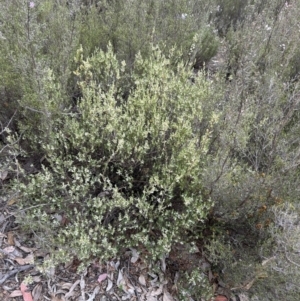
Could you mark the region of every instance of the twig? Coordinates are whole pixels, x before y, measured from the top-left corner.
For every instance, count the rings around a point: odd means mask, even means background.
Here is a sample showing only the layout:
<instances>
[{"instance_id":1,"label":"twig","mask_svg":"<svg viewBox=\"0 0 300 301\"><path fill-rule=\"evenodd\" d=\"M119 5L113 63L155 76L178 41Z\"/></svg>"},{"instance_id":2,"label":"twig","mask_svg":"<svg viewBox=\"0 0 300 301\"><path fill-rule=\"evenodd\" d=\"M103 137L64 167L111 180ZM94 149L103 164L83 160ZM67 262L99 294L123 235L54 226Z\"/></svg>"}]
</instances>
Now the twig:
<instances>
[{"instance_id":1,"label":"twig","mask_svg":"<svg viewBox=\"0 0 300 301\"><path fill-rule=\"evenodd\" d=\"M295 266L300 267L300 265L292 260L291 260L287 254L287 251L285 246L285 253L284 251L285 255L285 256L288 262L290 262L292 264L297 265Z\"/></svg>"},{"instance_id":2,"label":"twig","mask_svg":"<svg viewBox=\"0 0 300 301\"><path fill-rule=\"evenodd\" d=\"M65 299L68 300L68 297L69 299L72 295L73 290L75 289L78 284L80 284L80 280L77 280L71 287L69 291L65 296Z\"/></svg>"},{"instance_id":3,"label":"twig","mask_svg":"<svg viewBox=\"0 0 300 301\"><path fill-rule=\"evenodd\" d=\"M4 133L6 130L6 128L8 128L14 117L17 111L15 111L13 115L10 119L6 126L5 127L4 129L2 123L1 124L1 130L0 135Z\"/></svg>"},{"instance_id":4,"label":"twig","mask_svg":"<svg viewBox=\"0 0 300 301\"><path fill-rule=\"evenodd\" d=\"M0 285L1 285L9 278L18 273L22 271L24 271L28 269L30 269L34 267L34 265L23 265L25 266L21 266L10 271L3 276L0 280Z\"/></svg>"}]
</instances>

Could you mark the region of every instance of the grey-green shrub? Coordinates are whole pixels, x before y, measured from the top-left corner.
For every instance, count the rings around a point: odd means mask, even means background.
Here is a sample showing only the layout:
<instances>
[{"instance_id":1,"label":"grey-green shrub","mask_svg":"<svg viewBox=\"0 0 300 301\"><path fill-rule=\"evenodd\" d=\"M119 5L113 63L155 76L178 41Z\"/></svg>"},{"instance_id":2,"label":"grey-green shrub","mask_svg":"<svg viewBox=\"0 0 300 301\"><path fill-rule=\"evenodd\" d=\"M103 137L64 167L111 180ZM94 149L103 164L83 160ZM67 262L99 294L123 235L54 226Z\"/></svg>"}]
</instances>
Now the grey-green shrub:
<instances>
[{"instance_id":1,"label":"grey-green shrub","mask_svg":"<svg viewBox=\"0 0 300 301\"><path fill-rule=\"evenodd\" d=\"M33 144L36 148L38 143L29 143L34 137L42 143L52 118L53 113L59 114L67 107L74 106L79 94L76 85L76 79L72 72L75 68L73 58L80 42L84 47L85 55L91 55L95 48L106 49L107 44L111 42L118 59L126 61L126 68L129 73L133 65L136 54L140 51L145 58L151 51L150 43L159 44L165 54L169 48L176 47L185 61L192 63L196 59L207 63L216 52L218 45L216 34L210 29L206 23L209 5L204 2L182 0L170 1L146 1L135 0L130 2L110 1L98 1L97 4L87 1L53 1L45 0L34 2L34 6L30 7L29 2L17 0L12 2L0 1L1 37L0 42L1 46L0 65L3 71L0 75L0 104L4 103L5 112L1 113L4 124L7 115L11 115L16 109L19 113L16 129L24 135L23 146L29 153L43 154L40 147L33 149ZM45 85L50 70L55 78L56 84L60 86L59 91L61 99L54 104L49 98L53 98ZM124 78L122 83L127 89L123 92L127 95L132 82ZM39 137L32 132L40 132ZM194 52L189 53L192 47Z\"/></svg>"},{"instance_id":2,"label":"grey-green shrub","mask_svg":"<svg viewBox=\"0 0 300 301\"><path fill-rule=\"evenodd\" d=\"M71 73L71 64L78 42L78 20L72 15L79 10L74 4L67 6L57 2L44 0L38 2L34 2L34 6L30 8L29 1L0 1L1 32L4 38L0 40L1 49L0 62L2 72L0 76L0 104L5 104L4 115L11 115L11 111L18 111L15 129L22 134L23 141L22 146L30 153L34 152L43 155L37 141L41 144L45 141L40 141L47 132L51 131L52 115L59 114L65 106L70 106L69 95L69 81ZM60 86L59 92L60 96L56 95L57 102L53 104L51 92L46 85L47 77L55 75L56 84ZM33 143L28 141L36 139Z\"/></svg>"},{"instance_id":3,"label":"grey-green shrub","mask_svg":"<svg viewBox=\"0 0 300 301\"><path fill-rule=\"evenodd\" d=\"M215 139L216 144L211 148L212 154L210 168L205 171L205 186L210 188L210 194L215 206L212 220L215 239L207 242L206 254L210 260L214 261L223 279L232 287L240 287L241 291L244 284L256 279L249 292L260 300L283 299L296 300L298 295L294 286L294 280L290 281L291 274L295 273L296 280L299 273L297 265L293 265L285 259L285 254L276 247L278 241L285 241L286 246L298 244L297 239L292 240L287 227L278 231L278 218L282 217L291 218L279 204L286 201L297 209L299 201L299 146L298 141L299 125L298 121L299 100L297 96L299 92L299 84L296 79L292 84L290 79L295 77L293 73L296 69L297 54L296 50L299 46L299 37L291 26L297 19L295 10L279 1L270 3L270 9L263 10L253 19L246 17L244 24L228 31L225 42L227 61L235 70L230 81L225 84L224 101L220 104L221 114L217 127L219 136ZM266 265L261 264L276 255L276 260L272 260ZM296 1L291 4L298 7ZM297 227L293 227L296 234Z\"/></svg>"},{"instance_id":4,"label":"grey-green shrub","mask_svg":"<svg viewBox=\"0 0 300 301\"><path fill-rule=\"evenodd\" d=\"M99 1L98 8L93 6L88 9L88 13L83 18L83 24L81 28L80 40L82 45L85 45L85 54L90 55L95 48L100 47L103 51L110 41L117 56L121 60L125 60L129 69L134 62L136 53L141 52L143 56L148 55L151 51L150 44L159 45L166 55L171 47L175 47L179 48L184 59L192 62L195 58L190 51L192 45L195 49L195 53L198 53L198 60L203 60L202 63L207 62L215 55L218 45L216 33L211 30L214 26L209 27L208 20L210 8L212 4L205 1L191 1L185 0L165 1L153 0L149 1L137 0L133 0L128 3L123 1Z\"/></svg>"},{"instance_id":5,"label":"grey-green shrub","mask_svg":"<svg viewBox=\"0 0 300 301\"><path fill-rule=\"evenodd\" d=\"M64 115L56 120L52 130L50 142L43 145L47 162L41 173L28 177L25 184L20 184L20 194L27 218L39 221L29 225L42 238L47 235L47 244L52 244L54 255L62 253L66 256L76 255L80 260L86 261L95 256L105 259L115 256L125 247L145 247L153 259L169 252L173 242L184 242L188 232L193 233L194 229L202 225L212 204L210 199L202 196L202 172L207 159L206 155L210 141L210 131L219 118L214 112L203 117L203 108L213 97L212 89L201 74L191 83L191 72L186 70L183 63L178 64L176 72L171 65L172 53L166 58L156 46L149 57L137 56L132 76L134 84L126 101L122 97L122 88L117 84L125 75L125 62L119 63L110 45L106 53L98 49L92 56L84 59L81 47L76 55L78 81L83 95L78 104L77 113ZM56 217L57 213L61 215L66 222L60 224ZM30 220L22 218L20 222L25 225ZM205 117L207 122L205 129L201 123ZM56 85L50 77L48 85ZM55 246L59 251L54 251Z\"/></svg>"},{"instance_id":6,"label":"grey-green shrub","mask_svg":"<svg viewBox=\"0 0 300 301\"><path fill-rule=\"evenodd\" d=\"M248 2L247 0L226 0L224 1L216 1L215 8L211 17L214 18L214 22L218 31L220 35L225 35L230 27L232 26L237 29L238 23L240 23L244 20L245 16L245 7L247 6Z\"/></svg>"},{"instance_id":7,"label":"grey-green shrub","mask_svg":"<svg viewBox=\"0 0 300 301\"><path fill-rule=\"evenodd\" d=\"M183 238L195 239L222 279L231 287L239 287L241 281L256 280L249 293L260 300L286 297L290 300L297 298L288 285L293 273L298 274L297 266L289 263L277 242L292 246L299 243L288 233L297 233L297 226L278 228L278 218L291 219L290 212L279 204L285 202L296 208L299 201L299 85L297 81L299 54L298 1L222 1L223 9L217 13L217 1L129 1L97 1L98 5L90 5L93 1L62 1L46 1L40 1L31 17L32 37L28 40L22 23L26 22L28 6L20 1L10 2L21 6L18 11L2 4L1 17L14 26L0 29L9 40L1 40L1 103L10 103L9 112L20 109L19 129L25 139L21 144L27 150L34 149L43 159L44 167L39 174L20 177L16 187L22 200L22 225L31 228L43 244L53 250L57 262L76 253L84 262L95 256L106 258L120 253L123 247L144 245L153 257L169 250L172 243ZM192 76L183 67L182 57L187 68L199 60L201 67L217 53L215 74ZM159 44L162 53L152 49L153 44ZM188 166L194 159L196 166L190 170ZM111 39L112 45L107 53L105 48ZM83 49L75 53L80 41ZM278 259L262 263L276 255ZM73 101L69 98L76 89ZM14 40L11 27L16 31Z\"/></svg>"}]
</instances>

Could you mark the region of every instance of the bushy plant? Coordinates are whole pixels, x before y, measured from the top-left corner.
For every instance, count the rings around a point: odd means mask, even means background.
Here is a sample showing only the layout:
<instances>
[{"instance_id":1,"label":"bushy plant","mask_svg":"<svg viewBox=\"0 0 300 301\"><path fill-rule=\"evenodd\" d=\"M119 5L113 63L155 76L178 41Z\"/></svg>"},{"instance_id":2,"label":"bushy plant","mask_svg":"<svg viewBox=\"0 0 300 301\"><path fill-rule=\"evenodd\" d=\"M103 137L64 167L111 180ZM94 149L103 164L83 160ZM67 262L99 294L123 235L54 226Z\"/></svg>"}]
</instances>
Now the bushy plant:
<instances>
[{"instance_id":1,"label":"bushy plant","mask_svg":"<svg viewBox=\"0 0 300 301\"><path fill-rule=\"evenodd\" d=\"M183 63L178 65L176 72L171 65L172 53L166 58L158 48L153 48L151 56L147 58L137 55L132 76L134 84L127 99L122 99L122 88L117 84L125 75L125 62L119 63L110 45L106 53L98 49L91 57L84 59L82 48L78 50L76 58L78 79L82 95L77 107L78 112L56 120L56 128L53 127L50 141L43 146L48 160L41 173L29 177L26 182L19 187L22 198L22 206L30 220L40 220L29 226L44 239L44 231L49 234L46 241L54 247L66 256L75 255L81 260L86 261L95 256L105 259L115 256L124 248L143 246L155 258L170 251L172 243L185 241L187 235L203 223L212 204L209 198L202 195L202 173L206 160L207 149L210 142L210 133L218 117L215 113L203 117L203 108L213 96L210 86L200 74L193 84L190 79L191 74L185 68ZM207 121L205 129L201 123L204 117ZM54 84L49 77L49 86ZM23 224L26 218L19 221Z\"/></svg>"},{"instance_id":2,"label":"bushy plant","mask_svg":"<svg viewBox=\"0 0 300 301\"><path fill-rule=\"evenodd\" d=\"M189 60L192 62L195 58L194 54L197 53L197 59L203 63L207 62L216 54L216 50L218 46L216 33L209 27L208 20L211 3L209 4L205 1L191 1L183 0L169 1L150 0L152 1L133 0L128 3L117 1L100 1L97 7L93 6L88 8L88 13L83 17L84 23L82 27L80 38L81 43L85 46L85 54L90 55L95 48L100 47L103 51L110 41L117 56L121 60L125 60L129 69L135 61L135 56L139 51L144 56L151 52L150 44L159 45L163 52L167 54L170 48L175 46L179 48L185 60ZM190 53L191 46L195 52Z\"/></svg>"},{"instance_id":3,"label":"bushy plant","mask_svg":"<svg viewBox=\"0 0 300 301\"><path fill-rule=\"evenodd\" d=\"M17 1L0 1L1 33L3 37L0 41L1 45L0 63L2 71L0 77L0 102L4 109L3 114L9 118L13 112L18 112L14 128L22 135L23 141L22 146L29 152L40 153L41 149L36 141L30 144L29 140L33 139L40 140L51 128L52 115L59 114L65 106L70 106L68 82L71 74L70 68L78 38L77 29L78 24L75 14L78 8L70 3L69 6L46 0L37 2ZM51 92L46 85L47 77L55 75L56 82L60 87L60 99L55 105L51 99ZM37 136L37 132L42 133Z\"/></svg>"},{"instance_id":4,"label":"bushy plant","mask_svg":"<svg viewBox=\"0 0 300 301\"><path fill-rule=\"evenodd\" d=\"M20 176L14 187L20 194L22 210L20 216L21 224L34 231L40 244L51 248L57 263L75 254L85 263L94 257L107 258L120 254L122 248L143 246L152 258L168 252L173 243L195 239L220 276L234 291L245 290L260 300L282 299L285 294L293 301L294 274L298 274L297 247L297 225L291 207L298 211L299 189L299 66L298 1L253 1L140 1L55 1L41 0L33 7L24 1L0 1L0 66L2 71L0 75L0 122L7 125L13 113L17 122L11 134L25 139L18 141L29 157L38 153L42 167L37 174ZM208 64L214 64L213 72L191 74L187 69L204 67ZM0 158L0 167L13 158L18 165L19 146L12 155L5 153L5 158ZM203 274L194 276L201 282Z\"/></svg>"},{"instance_id":5,"label":"bushy plant","mask_svg":"<svg viewBox=\"0 0 300 301\"><path fill-rule=\"evenodd\" d=\"M210 284L206 274L197 268L194 269L194 270L189 273L185 273L182 277L182 278L179 284L179 298L184 301L193 299L194 300L209 300L214 297L213 296L213 292Z\"/></svg>"},{"instance_id":6,"label":"bushy plant","mask_svg":"<svg viewBox=\"0 0 300 301\"><path fill-rule=\"evenodd\" d=\"M226 41L228 63L233 69L230 80L224 85L224 100L220 103L221 115L218 127L218 137L214 140L215 144L210 148L213 154L210 169L206 170L205 186L210 188L210 194L215 204L210 227L219 227L215 240L209 240L206 252L208 258L215 262L223 279L237 290L248 290L260 300L271 300L275 298L283 298L284 291L292 301L296 294L292 291L293 281L285 280L283 275L290 275L291 264L282 259L285 255L273 248L280 236L280 241L290 236L284 232L289 230L278 231L276 239L273 233L278 226L277 218L285 215L281 203L286 202L297 205L299 198L298 184L299 178L298 143L298 121L299 100L297 96L300 87L296 79L292 84L290 79L295 77L293 73L296 69L291 67L298 54L294 51L299 43L298 37L290 28L288 20L292 23L297 19L295 11L289 5L279 1L271 4L270 9L262 9L259 14L246 17L244 23L228 31ZM276 258L281 258L281 264L276 260L271 260L265 265L265 260L273 257L276 252ZM295 264L293 271L298 274L298 269ZM281 265L281 274L275 271ZM247 11L256 7L248 7ZM224 248L219 247L220 241ZM290 45L286 49L283 45ZM287 269L282 268L286 264ZM290 32L291 36L285 33Z\"/></svg>"},{"instance_id":7,"label":"bushy plant","mask_svg":"<svg viewBox=\"0 0 300 301\"><path fill-rule=\"evenodd\" d=\"M126 61L126 68L129 73L134 63L136 54L140 52L146 57L151 51L150 43L159 44L165 54L173 47L177 46L185 60L191 63L196 59L194 54L197 53L197 61L208 62L215 53L218 46L216 34L205 25L207 19L206 4L181 0L163 2L154 0L149 2L135 0L128 3L117 1L100 1L96 4L92 1L53 1L43 0L38 2L16 1L11 2L1 1L0 17L3 21L1 27L1 52L0 59L1 71L0 102L4 105L3 118L2 122L8 122L6 116L11 116L16 110L20 114L15 129L24 136L23 146L27 151L42 154L41 148L33 149L33 143L28 142L38 135L31 133L39 131L40 135L37 139L44 139L46 132L51 131L50 126L53 114L59 114L67 107L73 107L80 95L77 89L76 79L71 72L75 67L72 60L80 43L84 45L85 55L91 55L95 48L106 49L107 44L111 42L118 59ZM54 104L52 95L53 91L48 91L46 84L49 72L53 74L57 85L59 85L60 100ZM127 95L132 83L124 78L122 84L128 88L123 92ZM190 52L191 46L195 52Z\"/></svg>"},{"instance_id":8,"label":"bushy plant","mask_svg":"<svg viewBox=\"0 0 300 301\"><path fill-rule=\"evenodd\" d=\"M245 8L248 2L247 0L226 0L224 1L216 1L214 10L212 12L211 16L214 20L214 23L220 35L225 35L230 27L232 26L237 29L238 23L242 23L245 17Z\"/></svg>"},{"instance_id":9,"label":"bushy plant","mask_svg":"<svg viewBox=\"0 0 300 301\"><path fill-rule=\"evenodd\" d=\"M293 300L297 300L299 293L299 285L298 287L300 273L299 254L299 248L300 244L299 235L299 204L292 205L289 203L284 203L278 206L274 206L272 209L274 216L274 224L270 229L271 236L273 243L273 250L268 255L264 261L263 264L267 276L263 282L258 284L257 291L266 296L262 300L280 299Z\"/></svg>"}]
</instances>

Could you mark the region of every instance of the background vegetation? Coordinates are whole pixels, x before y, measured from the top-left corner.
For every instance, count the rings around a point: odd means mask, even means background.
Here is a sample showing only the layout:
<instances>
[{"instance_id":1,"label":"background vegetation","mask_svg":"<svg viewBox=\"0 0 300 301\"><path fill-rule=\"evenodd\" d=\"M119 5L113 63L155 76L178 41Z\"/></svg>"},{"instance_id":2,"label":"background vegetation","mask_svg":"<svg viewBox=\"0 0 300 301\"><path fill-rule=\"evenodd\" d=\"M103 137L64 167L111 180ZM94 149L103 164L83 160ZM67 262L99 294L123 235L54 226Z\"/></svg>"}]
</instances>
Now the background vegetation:
<instances>
[{"instance_id":1,"label":"background vegetation","mask_svg":"<svg viewBox=\"0 0 300 301\"><path fill-rule=\"evenodd\" d=\"M177 242L196 244L212 264L219 276L233 291L248 290L254 300L298 300L299 290L299 162L299 75L300 69L299 0L228 0L224 1L180 0L129 0L125 1L51 0L30 1L20 0L0 0L0 175L9 172L6 180L1 182L1 196L18 198L19 222L25 230L34 232L37 245L52 250L53 262L60 262L75 255L85 264L97 257L104 260L119 255L128 247L140 248L150 260L169 252Z\"/></svg>"}]
</instances>

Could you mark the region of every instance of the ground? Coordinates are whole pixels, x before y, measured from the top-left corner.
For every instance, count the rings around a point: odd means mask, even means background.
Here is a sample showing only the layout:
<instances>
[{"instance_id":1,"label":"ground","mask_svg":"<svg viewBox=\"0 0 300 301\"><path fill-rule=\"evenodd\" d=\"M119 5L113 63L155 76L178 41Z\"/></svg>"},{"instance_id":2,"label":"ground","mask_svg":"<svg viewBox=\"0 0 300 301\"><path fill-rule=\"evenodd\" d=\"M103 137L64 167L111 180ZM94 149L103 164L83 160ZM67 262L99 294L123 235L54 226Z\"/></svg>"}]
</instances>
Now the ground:
<instances>
[{"instance_id":1,"label":"ground","mask_svg":"<svg viewBox=\"0 0 300 301\"><path fill-rule=\"evenodd\" d=\"M195 250L195 253L190 253L187 247L179 244L174 246L169 255L156 263L149 264L143 258L143 250L129 249L119 258L113 258L104 264L100 264L96 261L89 266L82 272L78 272L79 262L75 258L71 261L57 266L42 273L39 266L42 261L46 260L49 255L46 251L35 247L33 237L21 230L15 222L15 214L17 207L13 200L0 199L0 300L33 301L45 300L58 301L70 301L74 300L85 301L118 301L122 300L153 301L175 301L181 299L178 294L178 286L185 272L190 272L194 269L198 269L211 283L212 300L219 301L228 301L231 294L229 289L219 283L210 266L199 250ZM187 300L195 300L195 296L190 296ZM200 298L196 300L209 301Z\"/></svg>"}]
</instances>

